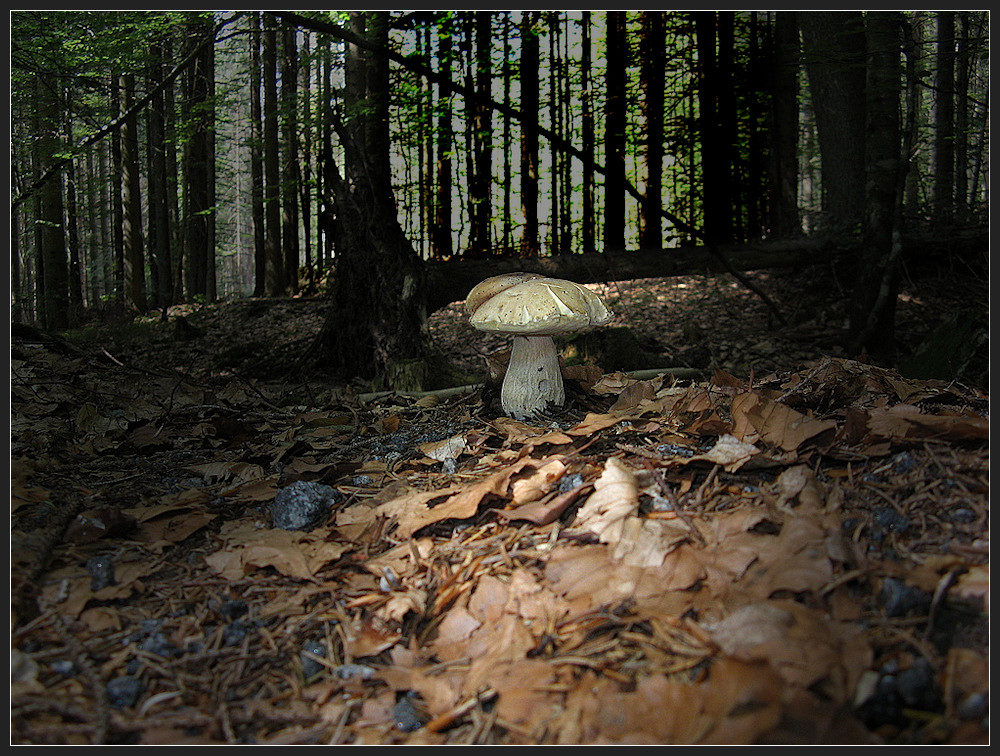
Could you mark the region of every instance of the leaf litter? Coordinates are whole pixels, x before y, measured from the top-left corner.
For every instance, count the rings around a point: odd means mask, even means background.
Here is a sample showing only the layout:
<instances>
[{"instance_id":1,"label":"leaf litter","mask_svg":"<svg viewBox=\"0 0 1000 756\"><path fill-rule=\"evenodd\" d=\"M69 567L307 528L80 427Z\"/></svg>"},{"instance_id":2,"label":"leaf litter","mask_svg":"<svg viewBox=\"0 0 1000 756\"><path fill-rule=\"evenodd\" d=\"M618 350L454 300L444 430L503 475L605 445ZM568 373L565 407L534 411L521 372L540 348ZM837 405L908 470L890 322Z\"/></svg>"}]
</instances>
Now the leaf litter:
<instances>
[{"instance_id":1,"label":"leaf litter","mask_svg":"<svg viewBox=\"0 0 1000 756\"><path fill-rule=\"evenodd\" d=\"M709 381L637 380L621 373L570 372L571 407L549 420L529 424L493 416L477 392L434 401L387 395L365 402L341 391L310 404L284 405L233 374L195 376L171 369L143 370L18 342L12 355L12 743L511 744L988 743L988 395L957 384L914 380L859 362L833 357L747 382L720 370ZM281 491L302 481L336 489L323 517L302 531L278 527L271 507Z\"/></svg>"}]
</instances>

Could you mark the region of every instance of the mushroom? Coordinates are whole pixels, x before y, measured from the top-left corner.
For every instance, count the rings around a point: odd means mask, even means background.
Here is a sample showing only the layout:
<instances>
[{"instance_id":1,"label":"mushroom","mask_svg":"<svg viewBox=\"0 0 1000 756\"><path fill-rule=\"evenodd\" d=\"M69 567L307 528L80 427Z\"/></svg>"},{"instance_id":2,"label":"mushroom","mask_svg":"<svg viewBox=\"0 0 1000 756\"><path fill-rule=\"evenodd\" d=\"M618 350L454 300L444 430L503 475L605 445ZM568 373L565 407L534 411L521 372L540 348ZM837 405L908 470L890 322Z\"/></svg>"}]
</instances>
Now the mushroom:
<instances>
[{"instance_id":1,"label":"mushroom","mask_svg":"<svg viewBox=\"0 0 1000 756\"><path fill-rule=\"evenodd\" d=\"M556 347L552 336L608 323L613 316L600 297L588 289L576 283L522 272L505 274L484 280L470 291L465 303L471 325L478 330L512 334L513 342L510 360L501 390L501 403L505 412L520 421L545 412L549 406L560 407L566 400Z\"/></svg>"}]
</instances>

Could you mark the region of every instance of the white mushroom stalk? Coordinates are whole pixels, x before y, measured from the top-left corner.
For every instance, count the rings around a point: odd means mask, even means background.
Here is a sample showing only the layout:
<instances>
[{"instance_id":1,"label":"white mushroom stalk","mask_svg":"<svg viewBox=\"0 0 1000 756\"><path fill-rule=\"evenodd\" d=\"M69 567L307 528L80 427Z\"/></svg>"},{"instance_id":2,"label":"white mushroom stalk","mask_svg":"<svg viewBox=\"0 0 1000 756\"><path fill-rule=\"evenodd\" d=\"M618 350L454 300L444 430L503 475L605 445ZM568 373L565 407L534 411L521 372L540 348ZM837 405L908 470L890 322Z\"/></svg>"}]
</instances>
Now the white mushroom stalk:
<instances>
[{"instance_id":1,"label":"white mushroom stalk","mask_svg":"<svg viewBox=\"0 0 1000 756\"><path fill-rule=\"evenodd\" d=\"M550 407L561 407L565 401L565 393L556 346L552 336L524 336L514 335L510 360L501 389L501 404L505 412L518 419L530 418Z\"/></svg>"},{"instance_id":2,"label":"white mushroom stalk","mask_svg":"<svg viewBox=\"0 0 1000 756\"><path fill-rule=\"evenodd\" d=\"M501 404L505 412L517 419L527 419L564 405L565 393L553 335L605 324L611 320L612 314L598 296L588 289L573 282L542 277L528 273L511 273L487 279L473 288L466 301L471 325L480 330L512 334L514 338L510 361L501 391Z\"/></svg>"}]
</instances>

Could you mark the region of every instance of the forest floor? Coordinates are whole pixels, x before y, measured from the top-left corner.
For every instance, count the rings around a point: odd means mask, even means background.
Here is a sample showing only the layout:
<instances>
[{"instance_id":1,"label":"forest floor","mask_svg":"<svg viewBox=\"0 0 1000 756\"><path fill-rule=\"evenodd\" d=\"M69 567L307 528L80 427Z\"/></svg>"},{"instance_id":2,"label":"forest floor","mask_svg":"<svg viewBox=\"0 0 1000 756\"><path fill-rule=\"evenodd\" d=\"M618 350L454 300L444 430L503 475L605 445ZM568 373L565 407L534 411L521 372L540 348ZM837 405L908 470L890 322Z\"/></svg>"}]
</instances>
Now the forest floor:
<instances>
[{"instance_id":1,"label":"forest floor","mask_svg":"<svg viewBox=\"0 0 1000 756\"><path fill-rule=\"evenodd\" d=\"M168 316L81 329L66 338L13 338L11 367L12 536L11 743L523 744L634 743L989 743L989 404L987 363L974 360L962 381L907 377L843 351L844 301L829 270L751 275L787 317L780 324L760 299L727 276L647 280L596 286L618 314L608 334L566 345L568 407L544 422L522 423L498 415L493 382L470 391L402 396L290 370L318 330L325 310L321 299L250 300L172 308ZM985 284L940 277L906 282L899 301L899 336L907 355L956 310L985 299ZM472 331L457 303L431 317L432 344L473 381L505 341ZM666 367L701 370L637 378L622 371Z\"/></svg>"}]
</instances>

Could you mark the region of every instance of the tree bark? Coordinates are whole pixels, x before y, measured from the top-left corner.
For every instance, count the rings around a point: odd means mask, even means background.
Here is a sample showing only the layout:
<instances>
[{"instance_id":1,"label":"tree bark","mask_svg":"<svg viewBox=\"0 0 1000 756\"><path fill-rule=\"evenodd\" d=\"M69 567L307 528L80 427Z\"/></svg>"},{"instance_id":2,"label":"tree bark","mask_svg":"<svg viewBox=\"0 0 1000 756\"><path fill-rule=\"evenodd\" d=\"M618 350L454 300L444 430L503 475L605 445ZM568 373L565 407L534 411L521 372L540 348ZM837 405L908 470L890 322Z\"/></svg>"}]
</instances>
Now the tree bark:
<instances>
[{"instance_id":1,"label":"tree bark","mask_svg":"<svg viewBox=\"0 0 1000 756\"><path fill-rule=\"evenodd\" d=\"M309 358L341 378L359 377L393 389L420 391L427 382L425 326L426 313L423 265L399 224L388 175L374 166L388 163L388 144L383 148L387 154L371 155L367 153L378 141L352 139L347 134L361 135L379 130L380 126L368 122L386 112L389 93L388 67L358 57L348 67L348 75L358 77L354 82L347 80L347 91L363 99L344 103L349 120L340 130L346 157L345 178L332 160L329 165L338 219L336 275L333 280L328 314ZM374 12L366 29L366 37L383 46L388 42L388 13Z\"/></svg>"},{"instance_id":2,"label":"tree bark","mask_svg":"<svg viewBox=\"0 0 1000 756\"><path fill-rule=\"evenodd\" d=\"M771 106L767 123L770 139L769 160L769 230L771 238L787 238L801 234L801 221L799 213L797 190L798 184L799 76L799 31L795 11L782 11L775 14L773 28L773 49L770 82Z\"/></svg>"},{"instance_id":3,"label":"tree bark","mask_svg":"<svg viewBox=\"0 0 1000 756\"><path fill-rule=\"evenodd\" d=\"M434 220L431 233L431 244L434 258L445 259L453 255L452 219L452 177L453 173L452 156L453 135L452 130L452 95L441 84L437 88L437 97L439 113L437 121L437 132L436 195ZM439 34L437 57L441 74L450 80L452 67L452 20L445 18Z\"/></svg>"},{"instance_id":4,"label":"tree bark","mask_svg":"<svg viewBox=\"0 0 1000 756\"><path fill-rule=\"evenodd\" d=\"M185 216L187 264L186 274L187 292L190 297L201 296L209 300L214 296L214 103L212 99L212 83L214 76L214 46L205 46L186 73L186 108L192 121L191 134L185 145ZM189 20L192 33L199 36L207 33L206 25L211 22L195 14Z\"/></svg>"},{"instance_id":5,"label":"tree bark","mask_svg":"<svg viewBox=\"0 0 1000 756\"><path fill-rule=\"evenodd\" d=\"M154 95L147 113L148 204L149 208L148 229L151 271L156 271L153 280L153 290L155 297L155 305L165 309L172 304L173 287L168 200L165 116L163 90ZM157 38L150 43L150 81L157 82L163 78L163 51L161 40Z\"/></svg>"},{"instance_id":6,"label":"tree bark","mask_svg":"<svg viewBox=\"0 0 1000 756\"><path fill-rule=\"evenodd\" d=\"M262 146L261 69L261 47L260 16L259 12L251 12L250 17L250 33L248 37L250 48L250 111L251 115L249 148L250 154L251 186L251 210L254 245L254 297L263 297L266 292L267 249L265 239L264 184Z\"/></svg>"},{"instance_id":7,"label":"tree bark","mask_svg":"<svg viewBox=\"0 0 1000 756\"><path fill-rule=\"evenodd\" d=\"M664 152L664 86L665 30L663 14L659 12L644 12L642 16L641 59L641 80L643 91L643 110L645 125L645 150L646 184L645 199L641 206L640 225L640 244L643 248L652 249L662 248L662 218L660 213L662 202L662 176Z\"/></svg>"},{"instance_id":8,"label":"tree bark","mask_svg":"<svg viewBox=\"0 0 1000 756\"><path fill-rule=\"evenodd\" d=\"M582 16L581 81L581 145L585 157L583 170L581 240L583 254L590 254L596 250L596 219L594 157L595 141L594 101L592 74L591 18L589 11L583 11Z\"/></svg>"},{"instance_id":9,"label":"tree bark","mask_svg":"<svg viewBox=\"0 0 1000 756\"><path fill-rule=\"evenodd\" d=\"M867 57L867 121L865 203L861 246L853 297L850 328L855 348L865 350L876 359L890 360L895 354L894 320L898 285L898 269L902 252L901 225L902 186L900 136L900 20L897 12L871 12L866 15Z\"/></svg>"},{"instance_id":10,"label":"tree bark","mask_svg":"<svg viewBox=\"0 0 1000 756\"><path fill-rule=\"evenodd\" d=\"M605 165L606 173L604 199L604 243L606 248L613 250L625 250L626 148L626 70L628 54L628 41L625 31L625 11L608 11L607 16L607 50L605 124Z\"/></svg>"},{"instance_id":11,"label":"tree bark","mask_svg":"<svg viewBox=\"0 0 1000 756\"><path fill-rule=\"evenodd\" d=\"M538 166L539 136L534 122L521 122L520 165L522 211L525 218L521 243L521 253L527 255L534 255L539 252L538 221L538 193L539 175ZM537 24L539 12L530 11L523 13L521 29L520 81L521 91L521 111L527 113L537 113L539 108L539 79L540 55Z\"/></svg>"},{"instance_id":12,"label":"tree bark","mask_svg":"<svg viewBox=\"0 0 1000 756\"><path fill-rule=\"evenodd\" d=\"M470 180L469 195L471 218L470 244L466 254L487 255L491 250L491 222L492 212L491 195L492 173L492 110L482 102L477 101L472 104L473 122L473 173ZM483 97L489 97L492 80L490 54L492 42L492 14L486 11L475 14L475 90Z\"/></svg>"},{"instance_id":13,"label":"tree bark","mask_svg":"<svg viewBox=\"0 0 1000 756\"><path fill-rule=\"evenodd\" d=\"M800 12L804 55L821 154L822 186L822 208L825 215L825 226L832 232L850 232L860 228L865 194L857 189L864 186L865 142L867 134L865 123L865 50L864 19L861 12L846 11Z\"/></svg>"},{"instance_id":14,"label":"tree bark","mask_svg":"<svg viewBox=\"0 0 1000 756\"><path fill-rule=\"evenodd\" d=\"M298 103L298 52L296 42L296 30L293 26L282 29L281 102L282 145L281 215L284 292L290 295L297 291L300 258L298 193L299 189L299 163L297 107Z\"/></svg>"},{"instance_id":15,"label":"tree bark","mask_svg":"<svg viewBox=\"0 0 1000 756\"><path fill-rule=\"evenodd\" d=\"M147 308L145 291L143 247L141 213L140 170L136 117L134 113L123 123L121 144L122 148L121 164L123 173L122 182L123 256L124 302L127 309L134 312L144 312ZM121 88L124 109L128 111L132 106L134 98L134 75L127 74L121 77Z\"/></svg>"},{"instance_id":16,"label":"tree bark","mask_svg":"<svg viewBox=\"0 0 1000 756\"><path fill-rule=\"evenodd\" d=\"M955 129L955 15L953 11L942 11L937 13L937 66L935 81L934 138L934 186L933 195L935 216L938 221L949 221L953 218L955 177L955 138L964 139L964 135L957 135Z\"/></svg>"},{"instance_id":17,"label":"tree bark","mask_svg":"<svg viewBox=\"0 0 1000 756\"><path fill-rule=\"evenodd\" d=\"M283 294L285 275L281 245L280 160L277 91L277 24L272 14L265 12L262 47L264 110L263 133L264 173L264 195L266 266L266 293L274 298Z\"/></svg>"},{"instance_id":18,"label":"tree bark","mask_svg":"<svg viewBox=\"0 0 1000 756\"><path fill-rule=\"evenodd\" d=\"M41 301L41 320L45 330L57 330L66 328L70 323L68 304L68 264L67 257L62 180L52 180L43 185L38 194L37 234L36 238L39 250ZM64 144L60 138L61 126L61 111L57 96L57 87L39 82L36 89L37 101L38 131L35 145L37 166L47 165L58 155Z\"/></svg>"}]
</instances>

